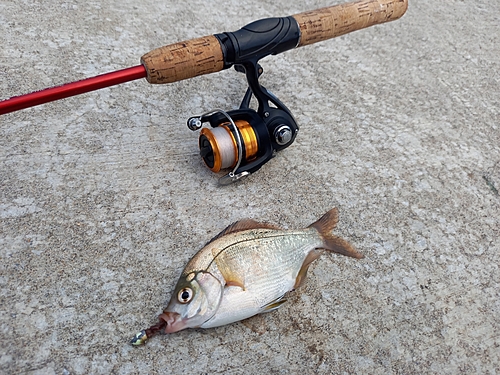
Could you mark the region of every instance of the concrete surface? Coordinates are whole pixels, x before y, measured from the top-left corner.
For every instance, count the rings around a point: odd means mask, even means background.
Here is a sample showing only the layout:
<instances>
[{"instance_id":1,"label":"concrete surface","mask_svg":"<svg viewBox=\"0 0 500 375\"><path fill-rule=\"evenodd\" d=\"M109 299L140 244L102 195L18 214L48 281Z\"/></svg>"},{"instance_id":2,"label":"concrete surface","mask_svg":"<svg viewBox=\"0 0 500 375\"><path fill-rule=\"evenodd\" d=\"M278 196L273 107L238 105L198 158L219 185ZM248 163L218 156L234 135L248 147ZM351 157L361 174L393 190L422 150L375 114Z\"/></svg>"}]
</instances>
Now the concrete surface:
<instances>
[{"instance_id":1,"label":"concrete surface","mask_svg":"<svg viewBox=\"0 0 500 375\"><path fill-rule=\"evenodd\" d=\"M362 374L492 374L500 372L500 219L500 3L496 0L459 1L410 0L410 9L402 19L263 60L263 83L291 108L302 128L296 143L238 186L217 187L217 177L204 167L197 154L197 136L185 127L186 118L218 107L229 109L237 107L245 90L245 78L232 70L160 87L138 81L0 117L0 275L1 327L0 372L4 374L218 374L311 373ZM5 0L0 3L0 98L8 97L138 64L141 54L161 45L223 31L233 31L255 19L292 14L340 2L335 0L225 2L185 1L45 1ZM342 215L337 233L350 240L366 257L362 262L328 254L315 263L304 286L278 311L217 329L187 331L156 337L139 349L127 344L135 333L155 322L187 260L209 239L231 222L248 216L292 228L306 226L335 205Z\"/></svg>"}]
</instances>

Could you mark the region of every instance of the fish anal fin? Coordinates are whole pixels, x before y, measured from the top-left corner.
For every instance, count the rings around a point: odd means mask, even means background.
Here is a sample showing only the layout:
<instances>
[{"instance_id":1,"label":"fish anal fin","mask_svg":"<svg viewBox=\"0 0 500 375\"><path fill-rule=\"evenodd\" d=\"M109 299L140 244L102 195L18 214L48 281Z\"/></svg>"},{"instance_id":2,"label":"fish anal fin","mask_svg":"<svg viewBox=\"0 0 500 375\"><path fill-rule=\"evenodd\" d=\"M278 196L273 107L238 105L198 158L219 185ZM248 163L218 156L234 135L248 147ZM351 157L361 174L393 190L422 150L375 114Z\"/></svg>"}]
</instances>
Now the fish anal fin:
<instances>
[{"instance_id":1,"label":"fish anal fin","mask_svg":"<svg viewBox=\"0 0 500 375\"><path fill-rule=\"evenodd\" d=\"M252 219L243 219L232 224L227 227L222 231L210 240L205 246L222 237L229 234L243 231L253 229L267 229L280 230L281 228L277 226L271 224L263 223L258 222Z\"/></svg>"},{"instance_id":2,"label":"fish anal fin","mask_svg":"<svg viewBox=\"0 0 500 375\"><path fill-rule=\"evenodd\" d=\"M314 250L310 251L306 257L299 271L294 285L294 289L296 289L302 284L306 277L308 269L311 263L315 260L321 255L322 251L318 250Z\"/></svg>"},{"instance_id":3,"label":"fish anal fin","mask_svg":"<svg viewBox=\"0 0 500 375\"><path fill-rule=\"evenodd\" d=\"M347 256L355 258L360 259L364 258L364 255L358 252L350 243L343 239L334 235L330 234L322 234L324 242L323 247L326 250Z\"/></svg>"}]
</instances>

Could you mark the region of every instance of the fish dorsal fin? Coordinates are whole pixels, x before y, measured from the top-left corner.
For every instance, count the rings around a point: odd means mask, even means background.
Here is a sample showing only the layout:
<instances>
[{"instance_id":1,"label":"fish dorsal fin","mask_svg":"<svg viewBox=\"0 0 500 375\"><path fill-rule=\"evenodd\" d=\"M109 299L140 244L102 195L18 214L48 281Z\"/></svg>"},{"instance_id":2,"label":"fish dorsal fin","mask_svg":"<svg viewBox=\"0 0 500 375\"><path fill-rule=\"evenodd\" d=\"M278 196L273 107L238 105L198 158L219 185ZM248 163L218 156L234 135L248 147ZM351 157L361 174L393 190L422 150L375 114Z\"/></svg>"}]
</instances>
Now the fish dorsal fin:
<instances>
[{"instance_id":1,"label":"fish dorsal fin","mask_svg":"<svg viewBox=\"0 0 500 375\"><path fill-rule=\"evenodd\" d=\"M232 224L227 227L221 232L211 239L207 244L207 245L216 240L226 235L252 229L269 229L278 230L282 228L270 224L258 222L252 219L243 219Z\"/></svg>"}]
</instances>

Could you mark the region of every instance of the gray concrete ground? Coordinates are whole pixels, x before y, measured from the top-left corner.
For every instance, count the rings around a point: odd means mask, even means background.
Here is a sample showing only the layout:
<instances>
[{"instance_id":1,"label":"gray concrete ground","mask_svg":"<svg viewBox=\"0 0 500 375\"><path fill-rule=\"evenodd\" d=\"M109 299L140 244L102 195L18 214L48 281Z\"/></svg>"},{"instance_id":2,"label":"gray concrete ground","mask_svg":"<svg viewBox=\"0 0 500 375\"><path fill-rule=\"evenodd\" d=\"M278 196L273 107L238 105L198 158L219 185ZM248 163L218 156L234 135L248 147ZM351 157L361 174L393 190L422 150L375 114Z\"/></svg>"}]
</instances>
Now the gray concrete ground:
<instances>
[{"instance_id":1,"label":"gray concrete ground","mask_svg":"<svg viewBox=\"0 0 500 375\"><path fill-rule=\"evenodd\" d=\"M500 4L497 0L457 1L410 0L410 9L402 19L263 60L263 83L290 107L302 128L296 142L254 175L237 185L220 188L214 175L198 159L197 136L185 127L186 118L217 107L231 109L238 105L246 87L244 77L231 70L165 86L152 86L141 80L0 117L0 275L1 327L0 372L5 374L264 373L413 374L500 373L500 274L499 269L500 195ZM222 31L232 31L258 18L287 15L340 2L335 0L225 2L186 1L43 1L5 0L0 3L0 98L8 97L138 64L141 55L155 47ZM246 216L296 229L307 225L335 205L342 214L337 232L367 256L361 261L326 254L311 268L307 282L278 311L224 327L157 336L141 349L127 344L135 333L155 322L186 262L204 243L230 223Z\"/></svg>"}]
</instances>

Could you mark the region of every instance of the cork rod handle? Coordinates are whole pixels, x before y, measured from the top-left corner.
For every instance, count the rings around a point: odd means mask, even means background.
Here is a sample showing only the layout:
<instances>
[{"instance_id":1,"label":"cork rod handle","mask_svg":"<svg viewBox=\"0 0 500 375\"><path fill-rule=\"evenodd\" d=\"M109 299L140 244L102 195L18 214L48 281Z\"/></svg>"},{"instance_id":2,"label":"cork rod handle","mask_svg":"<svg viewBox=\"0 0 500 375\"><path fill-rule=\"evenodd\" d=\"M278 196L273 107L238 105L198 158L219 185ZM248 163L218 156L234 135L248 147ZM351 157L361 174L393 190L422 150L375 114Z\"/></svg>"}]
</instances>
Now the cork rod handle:
<instances>
[{"instance_id":1,"label":"cork rod handle","mask_svg":"<svg viewBox=\"0 0 500 375\"><path fill-rule=\"evenodd\" d=\"M391 21L398 19L403 16L407 9L408 5L408 0L362 0L328 7L293 15L299 25L301 34L299 46L307 45L322 41L374 25Z\"/></svg>"},{"instance_id":2,"label":"cork rod handle","mask_svg":"<svg viewBox=\"0 0 500 375\"><path fill-rule=\"evenodd\" d=\"M155 49L141 57L141 64L145 67L147 75L146 78L149 83L159 84L170 83L194 77L205 74L214 73L223 70L224 66L224 56L219 41L215 36L211 35L169 45Z\"/></svg>"}]
</instances>

